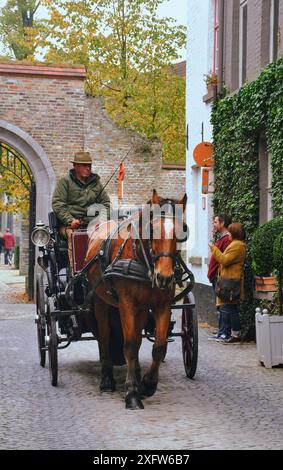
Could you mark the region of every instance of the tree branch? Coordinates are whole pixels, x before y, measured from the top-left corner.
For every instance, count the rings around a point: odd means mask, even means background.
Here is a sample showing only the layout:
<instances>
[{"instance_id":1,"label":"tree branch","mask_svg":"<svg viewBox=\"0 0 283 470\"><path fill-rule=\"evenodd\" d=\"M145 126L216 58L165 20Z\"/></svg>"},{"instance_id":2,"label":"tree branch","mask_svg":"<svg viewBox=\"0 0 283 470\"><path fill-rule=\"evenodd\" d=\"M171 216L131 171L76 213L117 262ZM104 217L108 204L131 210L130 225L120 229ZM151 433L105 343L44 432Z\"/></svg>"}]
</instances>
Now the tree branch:
<instances>
[{"instance_id":1,"label":"tree branch","mask_svg":"<svg viewBox=\"0 0 283 470\"><path fill-rule=\"evenodd\" d=\"M33 11L33 15L34 15L39 7L40 6L41 0L39 0Z\"/></svg>"}]
</instances>

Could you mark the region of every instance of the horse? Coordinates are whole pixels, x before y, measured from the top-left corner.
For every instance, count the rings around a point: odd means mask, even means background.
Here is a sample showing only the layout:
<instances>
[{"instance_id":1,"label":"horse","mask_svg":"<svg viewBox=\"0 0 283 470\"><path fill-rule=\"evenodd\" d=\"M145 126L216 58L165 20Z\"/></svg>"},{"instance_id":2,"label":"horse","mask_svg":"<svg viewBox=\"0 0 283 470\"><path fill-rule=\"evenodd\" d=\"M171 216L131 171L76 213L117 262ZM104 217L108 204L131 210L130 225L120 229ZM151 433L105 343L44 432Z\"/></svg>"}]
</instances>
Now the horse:
<instances>
[{"instance_id":1,"label":"horse","mask_svg":"<svg viewBox=\"0 0 283 470\"><path fill-rule=\"evenodd\" d=\"M97 324L101 366L101 376L100 391L115 391L115 381L113 375L113 367L109 351L109 317L114 307L118 308L123 332L123 348L127 369L125 385L125 404L127 409L144 409L142 399L153 395L157 389L159 366L165 357L167 348L167 336L171 314L171 305L175 294L174 268L178 247L177 233L181 222L183 230L183 214L185 210L187 199L186 193L180 200L166 199L159 196L156 190L153 190L151 198L148 204L150 216L146 224L143 224L144 210L140 210L137 214L117 225L114 221L109 221L95 228L90 238L86 258L86 262L94 261L88 271L88 280L93 293L92 302L92 312L95 316ZM155 339L152 350L152 362L142 379L139 361L139 351L142 339L142 331L148 318L149 310L153 314L155 321ZM124 264L128 261L135 261L141 265L146 273L143 279L136 280L135 278L111 275L111 269L105 267L100 259L106 249L105 240L108 240L108 259L107 264L111 267L118 265L117 260ZM159 207L161 211L160 217L155 217L152 207ZM182 219L176 217L175 207L181 208ZM116 237L107 236L111 230L116 233ZM150 236L145 236L144 231Z\"/></svg>"}]
</instances>

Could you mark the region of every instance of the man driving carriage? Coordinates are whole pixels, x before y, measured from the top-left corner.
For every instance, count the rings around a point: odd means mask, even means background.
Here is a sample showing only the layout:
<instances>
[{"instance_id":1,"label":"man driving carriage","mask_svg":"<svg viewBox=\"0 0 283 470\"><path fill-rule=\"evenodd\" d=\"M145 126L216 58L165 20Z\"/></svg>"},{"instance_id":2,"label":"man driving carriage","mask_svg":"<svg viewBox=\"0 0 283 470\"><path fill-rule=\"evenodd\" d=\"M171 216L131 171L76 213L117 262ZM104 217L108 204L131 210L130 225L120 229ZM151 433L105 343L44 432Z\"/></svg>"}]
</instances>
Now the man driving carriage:
<instances>
[{"instance_id":1,"label":"man driving carriage","mask_svg":"<svg viewBox=\"0 0 283 470\"><path fill-rule=\"evenodd\" d=\"M82 228L86 228L87 226L95 216L95 211L90 209L96 204L104 205L107 212L107 217L110 218L110 199L101 182L100 177L91 171L92 160L89 152L80 151L76 153L72 161L73 167L66 176L62 177L58 182L55 189L52 201L52 207L61 225L59 231L60 235L67 238L68 244L69 261L72 269L73 265L72 246L72 234L75 229Z\"/></svg>"}]
</instances>

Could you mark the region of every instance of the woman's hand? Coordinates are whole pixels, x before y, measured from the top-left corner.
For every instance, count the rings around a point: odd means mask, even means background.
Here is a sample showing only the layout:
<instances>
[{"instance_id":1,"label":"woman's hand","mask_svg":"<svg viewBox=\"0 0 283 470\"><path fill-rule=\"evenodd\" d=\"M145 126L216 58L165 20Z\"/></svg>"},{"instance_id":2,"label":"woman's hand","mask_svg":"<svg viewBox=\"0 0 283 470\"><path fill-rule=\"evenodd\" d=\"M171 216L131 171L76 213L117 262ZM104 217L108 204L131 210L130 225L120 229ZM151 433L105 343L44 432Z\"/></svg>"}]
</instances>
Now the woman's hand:
<instances>
[{"instance_id":1,"label":"woman's hand","mask_svg":"<svg viewBox=\"0 0 283 470\"><path fill-rule=\"evenodd\" d=\"M214 245L211 243L208 244L208 245L210 249L211 251Z\"/></svg>"}]
</instances>

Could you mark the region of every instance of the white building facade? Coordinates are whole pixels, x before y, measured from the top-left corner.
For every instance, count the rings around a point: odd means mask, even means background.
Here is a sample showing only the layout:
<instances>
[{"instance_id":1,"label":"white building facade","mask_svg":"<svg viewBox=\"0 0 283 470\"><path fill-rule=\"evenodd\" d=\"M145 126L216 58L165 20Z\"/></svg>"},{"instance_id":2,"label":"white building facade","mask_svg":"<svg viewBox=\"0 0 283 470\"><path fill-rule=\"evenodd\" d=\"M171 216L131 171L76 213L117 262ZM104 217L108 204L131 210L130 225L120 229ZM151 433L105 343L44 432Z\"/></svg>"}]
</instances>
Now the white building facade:
<instances>
[{"instance_id":1,"label":"white building facade","mask_svg":"<svg viewBox=\"0 0 283 470\"><path fill-rule=\"evenodd\" d=\"M186 97L187 101L186 108L187 134L186 175L186 187L189 205L187 219L191 237L188 246L188 259L190 267L195 275L196 291L199 286L201 291L205 288L210 294L211 288L207 276L209 253L208 243L212 238L213 219L212 198L213 185L209 185L208 193L203 193L202 182L202 167L197 166L193 156L194 148L203 141L212 142L212 127L210 122L213 96L214 91L208 92L205 77L217 73L217 51L214 46L218 32L216 23L217 13L214 17L215 0L188 0L188 33L187 56L187 90Z\"/></svg>"}]
</instances>

